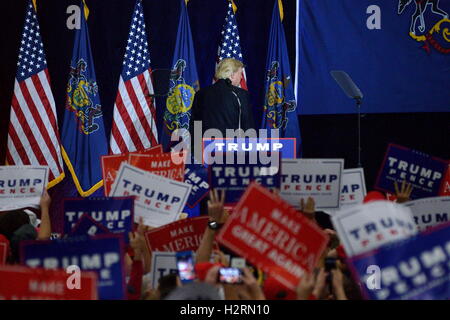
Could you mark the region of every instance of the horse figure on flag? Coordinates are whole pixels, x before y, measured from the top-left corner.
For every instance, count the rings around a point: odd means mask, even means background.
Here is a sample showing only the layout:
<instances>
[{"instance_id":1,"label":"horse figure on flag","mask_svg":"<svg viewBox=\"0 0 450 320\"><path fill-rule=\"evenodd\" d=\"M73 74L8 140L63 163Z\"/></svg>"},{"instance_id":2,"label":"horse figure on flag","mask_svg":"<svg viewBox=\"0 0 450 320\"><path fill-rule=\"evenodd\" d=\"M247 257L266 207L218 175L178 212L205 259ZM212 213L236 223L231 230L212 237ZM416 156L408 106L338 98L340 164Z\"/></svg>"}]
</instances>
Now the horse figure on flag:
<instances>
[{"instance_id":1,"label":"horse figure on flag","mask_svg":"<svg viewBox=\"0 0 450 320\"><path fill-rule=\"evenodd\" d=\"M416 6L416 10L412 16L410 28L410 33L415 34L417 21L419 18L420 24L418 28L420 32L424 32L426 28L424 15L428 5L431 5L432 12L441 16L445 19L449 19L449 14L443 10L439 8L439 0L414 0ZM413 0L399 0L398 7L398 15L402 14L407 6L411 4Z\"/></svg>"}]
</instances>

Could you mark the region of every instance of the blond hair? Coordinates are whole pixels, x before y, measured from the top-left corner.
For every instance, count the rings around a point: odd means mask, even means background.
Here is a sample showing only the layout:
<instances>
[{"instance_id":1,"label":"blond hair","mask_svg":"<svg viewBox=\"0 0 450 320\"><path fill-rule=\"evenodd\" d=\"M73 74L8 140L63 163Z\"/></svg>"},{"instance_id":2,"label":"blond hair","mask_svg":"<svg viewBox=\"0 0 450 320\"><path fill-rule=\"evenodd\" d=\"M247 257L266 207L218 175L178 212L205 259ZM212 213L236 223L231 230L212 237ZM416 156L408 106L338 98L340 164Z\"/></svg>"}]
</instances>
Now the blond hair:
<instances>
[{"instance_id":1,"label":"blond hair","mask_svg":"<svg viewBox=\"0 0 450 320\"><path fill-rule=\"evenodd\" d=\"M227 58L220 61L220 62L217 67L215 75L216 80L217 79L225 79L230 78L232 74L238 71L239 69L244 67L243 63L241 61L231 58Z\"/></svg>"}]
</instances>

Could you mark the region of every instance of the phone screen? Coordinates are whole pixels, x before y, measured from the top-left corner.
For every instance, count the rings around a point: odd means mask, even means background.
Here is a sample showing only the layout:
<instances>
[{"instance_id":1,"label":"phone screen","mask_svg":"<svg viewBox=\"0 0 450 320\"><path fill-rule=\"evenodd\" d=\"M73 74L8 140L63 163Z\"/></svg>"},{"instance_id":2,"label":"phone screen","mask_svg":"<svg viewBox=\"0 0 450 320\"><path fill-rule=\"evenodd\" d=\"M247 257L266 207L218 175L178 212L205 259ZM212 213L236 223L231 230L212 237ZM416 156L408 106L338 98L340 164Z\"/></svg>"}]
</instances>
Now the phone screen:
<instances>
[{"instance_id":1,"label":"phone screen","mask_svg":"<svg viewBox=\"0 0 450 320\"><path fill-rule=\"evenodd\" d=\"M188 251L190 252L178 252L176 256L177 267L179 276L181 281L184 283L191 282L196 279L196 276L194 266L194 260L192 254L192 252Z\"/></svg>"},{"instance_id":2,"label":"phone screen","mask_svg":"<svg viewBox=\"0 0 450 320\"><path fill-rule=\"evenodd\" d=\"M241 269L235 268L220 268L219 271L218 276L218 280L220 283L229 284L242 284L242 273Z\"/></svg>"}]
</instances>

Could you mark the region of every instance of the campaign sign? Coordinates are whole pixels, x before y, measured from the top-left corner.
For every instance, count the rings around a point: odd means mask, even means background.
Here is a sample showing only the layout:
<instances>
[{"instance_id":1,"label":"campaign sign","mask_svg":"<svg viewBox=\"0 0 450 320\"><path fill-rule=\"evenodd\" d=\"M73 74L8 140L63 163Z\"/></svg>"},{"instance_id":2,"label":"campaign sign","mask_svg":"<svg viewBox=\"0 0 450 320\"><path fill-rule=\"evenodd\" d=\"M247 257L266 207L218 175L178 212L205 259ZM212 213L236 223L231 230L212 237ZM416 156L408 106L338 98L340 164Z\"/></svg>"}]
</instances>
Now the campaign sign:
<instances>
[{"instance_id":1,"label":"campaign sign","mask_svg":"<svg viewBox=\"0 0 450 320\"><path fill-rule=\"evenodd\" d=\"M344 246L347 255L352 256L369 251L388 243L409 237L417 233L417 230L410 210L401 205L386 201L375 201L343 209L336 212L332 217L332 221L336 231Z\"/></svg>"},{"instance_id":2,"label":"campaign sign","mask_svg":"<svg viewBox=\"0 0 450 320\"><path fill-rule=\"evenodd\" d=\"M148 231L145 234L146 241L151 251L170 251L174 252L185 251L197 251L208 223L209 217L205 216L203 217L191 218L179 220L159 228Z\"/></svg>"},{"instance_id":3,"label":"campaign sign","mask_svg":"<svg viewBox=\"0 0 450 320\"><path fill-rule=\"evenodd\" d=\"M0 300L97 300L97 276L95 272L84 272L80 273L80 278L79 287L75 287L76 281L69 278L75 273L62 270L48 270L40 268L29 268L21 266L0 266ZM68 284L75 286L69 289Z\"/></svg>"},{"instance_id":4,"label":"campaign sign","mask_svg":"<svg viewBox=\"0 0 450 320\"><path fill-rule=\"evenodd\" d=\"M1 241L0 242L0 265L1 265L5 264L7 259L8 253L8 246L7 242Z\"/></svg>"},{"instance_id":5,"label":"campaign sign","mask_svg":"<svg viewBox=\"0 0 450 320\"><path fill-rule=\"evenodd\" d=\"M91 216L87 214L83 214L71 231L68 234L69 237L81 236L86 235L91 236L95 236L103 234L109 234L110 232L106 227L94 220Z\"/></svg>"},{"instance_id":6,"label":"campaign sign","mask_svg":"<svg viewBox=\"0 0 450 320\"><path fill-rule=\"evenodd\" d=\"M185 166L184 161L177 162L172 159L176 154L168 153L164 153L162 154L154 155L132 154L129 155L128 163L131 165L157 175L161 176L178 181L184 182L184 172Z\"/></svg>"},{"instance_id":7,"label":"campaign sign","mask_svg":"<svg viewBox=\"0 0 450 320\"><path fill-rule=\"evenodd\" d=\"M110 191L116 177L119 168L122 162L127 162L130 154L155 155L162 153L163 149L162 150L162 145L156 145L156 146L140 151L133 152L114 155L101 156L102 174L104 185L104 190L105 196L109 196Z\"/></svg>"},{"instance_id":8,"label":"campaign sign","mask_svg":"<svg viewBox=\"0 0 450 320\"><path fill-rule=\"evenodd\" d=\"M123 163L120 169L112 190L112 196L136 196L135 201L135 222L138 222L140 217L142 217L145 225L157 227L176 221L182 211L189 196L192 186L186 183L177 181L153 174L125 163Z\"/></svg>"},{"instance_id":9,"label":"campaign sign","mask_svg":"<svg viewBox=\"0 0 450 320\"><path fill-rule=\"evenodd\" d=\"M401 146L390 144L388 148L376 182L375 188L381 191L395 193L394 181L400 186L402 181L406 179L406 182L411 183L413 187L411 195L411 199L431 197L438 195L448 166L448 161L443 160L418 151Z\"/></svg>"},{"instance_id":10,"label":"campaign sign","mask_svg":"<svg viewBox=\"0 0 450 320\"><path fill-rule=\"evenodd\" d=\"M83 271L96 271L98 278L98 295L100 299L125 299L124 251L122 238L120 235L112 234L110 235L102 235L95 237L88 237L86 236L56 240L42 241L24 241L21 244L21 264L34 268L55 269L65 269L72 265L76 265Z\"/></svg>"},{"instance_id":11,"label":"campaign sign","mask_svg":"<svg viewBox=\"0 0 450 320\"><path fill-rule=\"evenodd\" d=\"M187 206L192 209L207 195L209 191L208 174L207 168L202 165L198 164L189 164L185 166L184 182L192 185L191 192L187 201Z\"/></svg>"},{"instance_id":12,"label":"campaign sign","mask_svg":"<svg viewBox=\"0 0 450 320\"><path fill-rule=\"evenodd\" d=\"M217 241L259 268L275 277L278 281L294 291L304 273L312 271L326 246L329 238L318 226L307 219L279 197L256 183L252 183L249 187L221 230L217 237Z\"/></svg>"},{"instance_id":13,"label":"campaign sign","mask_svg":"<svg viewBox=\"0 0 450 320\"><path fill-rule=\"evenodd\" d=\"M177 274L178 272L176 261L176 252L163 252L153 251L152 254L151 269L150 276L152 288L158 288L158 281L160 278L169 274Z\"/></svg>"},{"instance_id":14,"label":"campaign sign","mask_svg":"<svg viewBox=\"0 0 450 320\"><path fill-rule=\"evenodd\" d=\"M439 193L439 195L444 196L450 196L450 163L446 172L445 177L441 185L441 189Z\"/></svg>"},{"instance_id":15,"label":"campaign sign","mask_svg":"<svg viewBox=\"0 0 450 320\"><path fill-rule=\"evenodd\" d=\"M434 197L432 198L428 198L420 199L404 203L404 205L410 209L413 215L414 222L415 222L419 231L424 231L439 224L445 223L450 221L450 197Z\"/></svg>"},{"instance_id":16,"label":"campaign sign","mask_svg":"<svg viewBox=\"0 0 450 320\"><path fill-rule=\"evenodd\" d=\"M354 274L361 279L362 287L366 298L380 300L447 300L450 296L450 253L450 224L446 224L403 241L384 246L367 254L355 257L349 261ZM367 273L370 266L376 266L380 268L378 272ZM379 289L375 289L373 285L379 285Z\"/></svg>"},{"instance_id":17,"label":"campaign sign","mask_svg":"<svg viewBox=\"0 0 450 320\"><path fill-rule=\"evenodd\" d=\"M134 202L134 197L100 197L102 198L74 199L65 199L63 204L64 218L64 233L68 233L73 229L80 218L85 214L89 215L94 220L100 223L113 233L118 233L123 234L126 243L130 242L127 234L133 230Z\"/></svg>"},{"instance_id":18,"label":"campaign sign","mask_svg":"<svg viewBox=\"0 0 450 320\"><path fill-rule=\"evenodd\" d=\"M0 211L6 211L29 207L39 207L40 199L46 185L47 187L49 170L47 166L0 166Z\"/></svg>"},{"instance_id":19,"label":"campaign sign","mask_svg":"<svg viewBox=\"0 0 450 320\"><path fill-rule=\"evenodd\" d=\"M297 158L296 142L296 138L221 138L203 138L203 146L202 161L207 164L212 164L213 160L213 154L217 153L236 152L278 152L281 154L281 158L286 159Z\"/></svg>"},{"instance_id":20,"label":"campaign sign","mask_svg":"<svg viewBox=\"0 0 450 320\"><path fill-rule=\"evenodd\" d=\"M347 169L343 170L341 185L340 209L354 205L362 204L367 192L365 183L364 172L363 168L356 168L354 169ZM336 211L333 210L327 210L332 214Z\"/></svg>"},{"instance_id":21,"label":"campaign sign","mask_svg":"<svg viewBox=\"0 0 450 320\"><path fill-rule=\"evenodd\" d=\"M121 154L117 155L101 156L102 174L104 185L104 192L105 196L109 196L111 188L116 178L117 172L122 162L128 162L128 154Z\"/></svg>"},{"instance_id":22,"label":"campaign sign","mask_svg":"<svg viewBox=\"0 0 450 320\"><path fill-rule=\"evenodd\" d=\"M213 189L221 189L226 190L225 201L226 204L233 204L238 202L248 186L254 181L267 188L280 188L280 178L281 174L279 152L276 156L278 161L269 161L266 163L261 162L259 157L255 158L255 163L252 163L251 159L248 153L242 153L245 160L243 164L238 161L233 161L222 163L217 163L208 167L209 181L210 187ZM226 158L231 154L228 153L223 156ZM236 156L237 160L239 160L239 156Z\"/></svg>"},{"instance_id":23,"label":"campaign sign","mask_svg":"<svg viewBox=\"0 0 450 320\"><path fill-rule=\"evenodd\" d=\"M280 194L282 198L296 208L299 208L301 198L313 197L315 201L316 209L339 209L340 205L341 177L344 167L344 159L282 159L282 170Z\"/></svg>"}]
</instances>

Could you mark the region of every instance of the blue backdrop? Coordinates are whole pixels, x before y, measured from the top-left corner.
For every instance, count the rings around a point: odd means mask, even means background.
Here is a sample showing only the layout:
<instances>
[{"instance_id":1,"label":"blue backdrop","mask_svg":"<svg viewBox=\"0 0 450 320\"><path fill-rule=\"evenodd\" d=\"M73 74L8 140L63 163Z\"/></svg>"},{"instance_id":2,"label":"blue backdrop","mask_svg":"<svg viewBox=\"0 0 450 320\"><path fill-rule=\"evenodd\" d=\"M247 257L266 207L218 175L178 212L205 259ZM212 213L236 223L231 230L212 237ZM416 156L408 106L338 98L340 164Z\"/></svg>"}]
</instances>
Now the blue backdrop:
<instances>
[{"instance_id":1,"label":"blue backdrop","mask_svg":"<svg viewBox=\"0 0 450 320\"><path fill-rule=\"evenodd\" d=\"M424 28L421 32L421 18L417 18L414 35L409 35L411 18L416 8L414 0L399 15L399 0L319 0L299 0L299 30L298 109L300 114L351 113L356 111L355 103L348 99L330 75L330 70L343 70L347 72L365 95L362 107L362 113L413 112L450 112L450 32L450 20L444 20L443 13L450 14L450 1L439 1L439 7L444 11L438 14L436 7L432 12L431 0L424 12ZM441 20L440 31L431 29Z\"/></svg>"}]
</instances>

